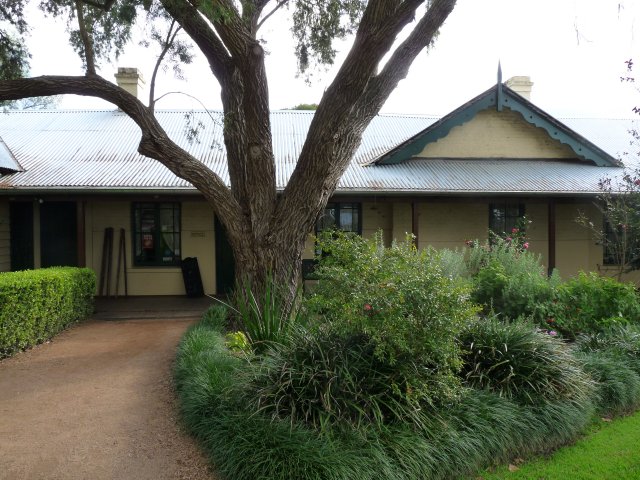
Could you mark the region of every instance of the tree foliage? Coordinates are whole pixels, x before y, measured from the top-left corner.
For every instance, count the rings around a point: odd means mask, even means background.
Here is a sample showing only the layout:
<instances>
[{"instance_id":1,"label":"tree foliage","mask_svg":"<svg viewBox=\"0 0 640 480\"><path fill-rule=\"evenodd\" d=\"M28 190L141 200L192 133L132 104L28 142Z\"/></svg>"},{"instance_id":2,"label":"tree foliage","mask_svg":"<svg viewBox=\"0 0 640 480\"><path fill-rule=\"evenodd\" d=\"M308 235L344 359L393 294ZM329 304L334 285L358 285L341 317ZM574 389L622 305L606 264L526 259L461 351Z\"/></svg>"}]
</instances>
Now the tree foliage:
<instances>
[{"instance_id":1,"label":"tree foliage","mask_svg":"<svg viewBox=\"0 0 640 480\"><path fill-rule=\"evenodd\" d=\"M24 45L19 36L25 33L28 27L24 15L25 0L6 0L0 3L0 80L14 79L22 76L24 72L28 70L28 65L29 55Z\"/></svg>"}]
</instances>

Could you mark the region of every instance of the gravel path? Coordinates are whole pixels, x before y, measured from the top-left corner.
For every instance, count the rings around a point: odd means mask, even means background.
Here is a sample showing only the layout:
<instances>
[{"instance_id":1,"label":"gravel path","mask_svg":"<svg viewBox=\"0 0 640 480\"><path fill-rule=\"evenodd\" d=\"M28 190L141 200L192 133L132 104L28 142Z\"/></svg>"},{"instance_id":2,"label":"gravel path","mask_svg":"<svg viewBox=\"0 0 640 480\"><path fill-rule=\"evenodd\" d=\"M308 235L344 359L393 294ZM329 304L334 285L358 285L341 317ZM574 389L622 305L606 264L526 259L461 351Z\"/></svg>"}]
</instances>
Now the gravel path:
<instances>
[{"instance_id":1,"label":"gravel path","mask_svg":"<svg viewBox=\"0 0 640 480\"><path fill-rule=\"evenodd\" d=\"M193 320L169 320L88 321L61 334L48 343L0 362L0 479L27 479L67 480L84 479L173 479L213 480L205 458L192 439L181 430L177 417L177 408L172 385L172 365L178 340Z\"/></svg>"}]
</instances>

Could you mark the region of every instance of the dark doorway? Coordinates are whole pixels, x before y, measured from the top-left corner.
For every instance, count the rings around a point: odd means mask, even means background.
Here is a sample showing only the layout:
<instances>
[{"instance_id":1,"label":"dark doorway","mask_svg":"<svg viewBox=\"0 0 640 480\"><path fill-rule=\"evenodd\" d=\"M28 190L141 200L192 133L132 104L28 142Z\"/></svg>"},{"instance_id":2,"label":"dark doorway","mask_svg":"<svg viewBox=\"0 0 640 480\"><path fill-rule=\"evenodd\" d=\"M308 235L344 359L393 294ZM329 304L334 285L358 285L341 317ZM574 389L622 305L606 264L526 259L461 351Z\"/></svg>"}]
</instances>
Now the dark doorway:
<instances>
[{"instance_id":1,"label":"dark doorway","mask_svg":"<svg viewBox=\"0 0 640 480\"><path fill-rule=\"evenodd\" d=\"M58 266L78 266L77 235L77 211L75 202L45 202L40 207L41 267Z\"/></svg>"},{"instance_id":2,"label":"dark doorway","mask_svg":"<svg viewBox=\"0 0 640 480\"><path fill-rule=\"evenodd\" d=\"M10 202L10 252L11 270L16 271L25 270L34 268L34 232L33 223L34 215L32 202Z\"/></svg>"},{"instance_id":3,"label":"dark doorway","mask_svg":"<svg viewBox=\"0 0 640 480\"><path fill-rule=\"evenodd\" d=\"M215 248L216 274L217 294L227 294L231 293L234 287L235 279L234 271L235 267L235 263L232 250L227 238L225 229L216 217L215 220Z\"/></svg>"}]
</instances>

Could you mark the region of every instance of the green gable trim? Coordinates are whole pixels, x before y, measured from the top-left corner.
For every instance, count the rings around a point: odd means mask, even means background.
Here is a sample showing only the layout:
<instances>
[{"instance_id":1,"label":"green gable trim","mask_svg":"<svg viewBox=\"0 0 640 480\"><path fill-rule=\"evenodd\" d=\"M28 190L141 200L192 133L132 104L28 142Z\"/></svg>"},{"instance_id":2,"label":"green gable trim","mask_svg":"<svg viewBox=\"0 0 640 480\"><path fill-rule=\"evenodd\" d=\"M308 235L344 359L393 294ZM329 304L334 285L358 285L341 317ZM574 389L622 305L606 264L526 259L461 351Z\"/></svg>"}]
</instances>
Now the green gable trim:
<instances>
[{"instance_id":1,"label":"green gable trim","mask_svg":"<svg viewBox=\"0 0 640 480\"><path fill-rule=\"evenodd\" d=\"M505 108L520 113L525 121L546 131L550 137L570 147L579 158L592 162L598 166L621 166L620 162L592 143L546 113L521 96L516 93L505 85L498 84L444 117L426 129L384 154L372 163L376 165L388 165L397 164L409 159L420 153L429 144L447 136L452 129L469 121L479 112L491 108L501 111Z\"/></svg>"}]
</instances>

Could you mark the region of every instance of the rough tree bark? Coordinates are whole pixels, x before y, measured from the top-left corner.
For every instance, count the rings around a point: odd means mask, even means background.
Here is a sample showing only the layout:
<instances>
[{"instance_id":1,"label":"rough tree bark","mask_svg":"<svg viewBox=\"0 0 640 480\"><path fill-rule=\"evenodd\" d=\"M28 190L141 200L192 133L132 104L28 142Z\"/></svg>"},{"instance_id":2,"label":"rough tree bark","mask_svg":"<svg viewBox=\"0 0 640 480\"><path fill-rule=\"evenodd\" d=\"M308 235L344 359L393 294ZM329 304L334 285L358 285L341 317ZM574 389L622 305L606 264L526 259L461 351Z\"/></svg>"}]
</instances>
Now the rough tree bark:
<instances>
[{"instance_id":1,"label":"rough tree bark","mask_svg":"<svg viewBox=\"0 0 640 480\"><path fill-rule=\"evenodd\" d=\"M252 6L239 13L231 0L215 0L207 11L200 11L188 0L161 0L164 7L189 35L207 59L213 74L221 85L224 114L224 136L231 186L227 187L219 177L169 138L155 118L152 110L118 87L91 72L83 77L48 76L0 82L0 101L68 93L100 97L116 105L136 122L142 131L138 152L161 162L175 174L193 184L205 197L225 228L236 260L236 278L248 280L256 292L262 292L265 280L270 275L293 296L299 281L301 258L307 236L360 143L362 133L396 86L406 75L413 60L433 39L436 33L455 5L455 0L432 0L408 37L397 47L381 70L377 71L382 58L390 51L399 32L412 21L425 0L370 0L358 28L353 46L340 70L320 102L295 169L284 191L278 195L269 114L268 89L263 50L256 38L260 17L268 0L244 1Z\"/></svg>"}]
</instances>

